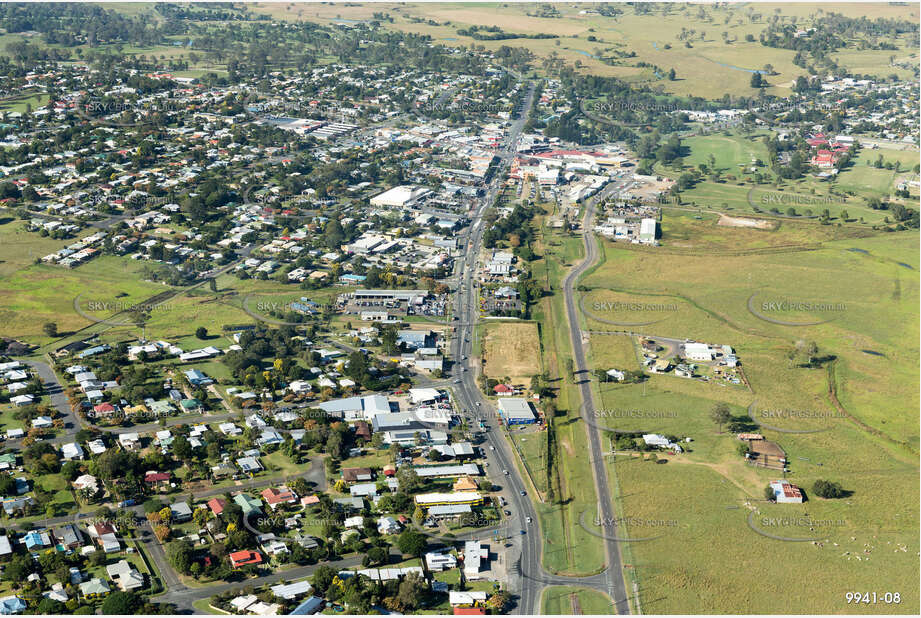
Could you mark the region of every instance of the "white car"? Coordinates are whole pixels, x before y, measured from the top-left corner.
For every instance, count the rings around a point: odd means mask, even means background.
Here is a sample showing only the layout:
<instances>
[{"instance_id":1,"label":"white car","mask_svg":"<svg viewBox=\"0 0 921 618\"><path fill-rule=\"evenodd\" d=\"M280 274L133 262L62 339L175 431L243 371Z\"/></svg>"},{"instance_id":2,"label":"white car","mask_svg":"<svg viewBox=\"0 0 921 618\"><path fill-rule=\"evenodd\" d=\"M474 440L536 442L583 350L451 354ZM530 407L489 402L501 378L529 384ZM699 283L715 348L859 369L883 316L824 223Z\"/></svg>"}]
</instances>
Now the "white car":
<instances>
[{"instance_id":1,"label":"white car","mask_svg":"<svg viewBox=\"0 0 921 618\"><path fill-rule=\"evenodd\" d=\"M527 517L526 520L526 522L530 524L532 522L532 518L531 517Z\"/></svg>"},{"instance_id":2,"label":"white car","mask_svg":"<svg viewBox=\"0 0 921 618\"><path fill-rule=\"evenodd\" d=\"M489 446L490 450L495 451L495 447L491 445Z\"/></svg>"}]
</instances>

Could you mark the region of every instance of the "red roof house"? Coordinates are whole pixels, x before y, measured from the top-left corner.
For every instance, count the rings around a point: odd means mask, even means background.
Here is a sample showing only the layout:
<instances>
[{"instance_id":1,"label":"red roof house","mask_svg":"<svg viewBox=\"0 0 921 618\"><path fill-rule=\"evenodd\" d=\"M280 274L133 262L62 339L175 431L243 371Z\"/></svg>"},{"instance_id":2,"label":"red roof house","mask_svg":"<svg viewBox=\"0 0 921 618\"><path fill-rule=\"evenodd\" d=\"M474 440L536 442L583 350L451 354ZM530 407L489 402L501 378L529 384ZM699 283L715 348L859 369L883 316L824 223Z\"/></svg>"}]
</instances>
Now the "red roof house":
<instances>
[{"instance_id":1,"label":"red roof house","mask_svg":"<svg viewBox=\"0 0 921 618\"><path fill-rule=\"evenodd\" d=\"M145 482L151 484L165 482L170 480L170 472L162 472L148 471L145 475Z\"/></svg>"},{"instance_id":2,"label":"red roof house","mask_svg":"<svg viewBox=\"0 0 921 618\"><path fill-rule=\"evenodd\" d=\"M485 608L479 607L454 607L453 610L453 615L485 615Z\"/></svg>"},{"instance_id":3,"label":"red roof house","mask_svg":"<svg viewBox=\"0 0 921 618\"><path fill-rule=\"evenodd\" d=\"M494 387L494 392L498 394L510 394L514 393L514 389L506 384L499 384Z\"/></svg>"},{"instance_id":4,"label":"red roof house","mask_svg":"<svg viewBox=\"0 0 921 618\"><path fill-rule=\"evenodd\" d=\"M319 497L316 495L306 496L302 497L300 502L302 506L306 506L320 503Z\"/></svg>"},{"instance_id":5,"label":"red roof house","mask_svg":"<svg viewBox=\"0 0 921 618\"><path fill-rule=\"evenodd\" d=\"M215 516L219 516L223 511L227 504L226 500L219 498L213 498L207 502L207 505Z\"/></svg>"},{"instance_id":6,"label":"red roof house","mask_svg":"<svg viewBox=\"0 0 921 618\"><path fill-rule=\"evenodd\" d=\"M248 550L243 550L228 554L233 568L239 568L240 566L255 565L262 563L262 557L259 552Z\"/></svg>"},{"instance_id":7,"label":"red roof house","mask_svg":"<svg viewBox=\"0 0 921 618\"><path fill-rule=\"evenodd\" d=\"M297 499L296 495L289 489L285 485L278 488L267 488L260 493L272 510L281 504L294 503Z\"/></svg>"},{"instance_id":8,"label":"red roof house","mask_svg":"<svg viewBox=\"0 0 921 618\"><path fill-rule=\"evenodd\" d=\"M94 406L94 411L96 415L108 416L114 413L115 409L113 405L108 402L104 402Z\"/></svg>"}]
</instances>

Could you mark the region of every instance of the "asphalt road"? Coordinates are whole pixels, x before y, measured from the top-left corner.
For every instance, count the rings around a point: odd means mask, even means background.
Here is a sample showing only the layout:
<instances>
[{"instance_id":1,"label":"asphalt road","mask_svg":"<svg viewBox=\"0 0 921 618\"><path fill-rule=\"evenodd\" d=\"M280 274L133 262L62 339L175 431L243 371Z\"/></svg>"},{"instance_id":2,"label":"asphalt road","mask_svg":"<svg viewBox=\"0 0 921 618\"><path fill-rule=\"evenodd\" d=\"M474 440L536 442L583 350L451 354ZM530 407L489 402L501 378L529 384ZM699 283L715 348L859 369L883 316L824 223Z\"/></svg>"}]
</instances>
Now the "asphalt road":
<instances>
[{"instance_id":1,"label":"asphalt road","mask_svg":"<svg viewBox=\"0 0 921 618\"><path fill-rule=\"evenodd\" d=\"M473 416L488 419L483 444L488 464L486 471L493 484L501 488L511 514L507 523L510 534L506 554L506 565L509 590L516 596L516 605L511 612L522 615L534 615L540 613L539 600L544 586L558 585L583 586L603 591L616 600L619 613L628 613L622 580L618 591L615 580L620 577L619 570L612 576L610 568L597 575L582 577L563 577L546 572L541 565L542 535L536 511L527 493L529 486L519 472L511 446L498 425L496 411L476 386L475 370L466 363L471 353L474 328L479 314L477 289L475 285L476 261L484 231L482 214L495 200L501 189L505 167L514 156L515 146L534 98L534 87L532 83L523 106L523 111L510 130L508 149L501 154L502 163L474 216L465 253L456 263L455 277L458 282L454 312L458 319L455 323L457 330L452 345L452 378L461 382L454 384L456 402L461 410Z\"/></svg>"},{"instance_id":2,"label":"asphalt road","mask_svg":"<svg viewBox=\"0 0 921 618\"><path fill-rule=\"evenodd\" d=\"M580 378L579 385L583 405L580 412L586 427L599 510L598 516L605 522L615 523L612 498L610 494L605 463L598 430L589 422L595 407L591 385L591 369L586 362L583 338L573 287L583 273L594 265L597 260L597 246L591 226L595 205L614 190L614 184L587 202L583 221L585 257L564 279L563 286L567 315L570 327L570 334L574 355L574 370ZM623 578L621 557L617 541L610 537L616 536L616 526L605 526L603 539L607 556L607 563L605 587L608 594L614 601L618 614L630 614L625 582Z\"/></svg>"},{"instance_id":3,"label":"asphalt road","mask_svg":"<svg viewBox=\"0 0 921 618\"><path fill-rule=\"evenodd\" d=\"M505 179L505 171L515 154L515 147L534 99L535 85L531 83L521 112L511 126L506 150L498 153L500 164L474 216L465 253L457 262L455 276L458 282L455 313L458 317L456 335L452 343L453 364L451 377L461 381L454 385L456 400L462 410L489 418L489 426L483 437L490 479L501 488L512 514L507 522L509 531L506 565L509 589L517 598L513 613L531 615L538 613L541 590L549 585L572 585L588 587L606 592L616 602L618 613L629 613L616 542L607 540L608 564L619 565L596 575L584 577L564 577L547 573L540 564L542 543L538 517L529 497L521 494L530 488L518 471L510 444L496 422L496 412L477 388L474 375L465 362L472 350L472 338L479 311L474 277L476 262L484 231L482 215L500 193ZM181 612L192 612L192 602L243 586L258 586L284 580L291 581L311 575L318 565L307 566L269 574L242 582L190 588L184 586L167 563L161 547L150 537L143 540L162 575L167 591L153 599L159 602L175 603ZM572 292L573 282L595 261L595 245L587 232L585 239L587 249L585 261L566 278L564 285L578 369L585 370L586 366ZM601 504L601 516L613 519L598 435L590 429L589 437L597 489ZM57 380L48 367L35 362L36 371L53 387ZM360 565L360 557L325 563L338 569ZM581 385L585 411L592 409L592 396L587 384ZM70 413L66 398L60 393L59 401L54 401L58 411ZM67 435L75 433L82 423L77 419L70 419ZM244 489L251 485L271 483L272 479L258 479L232 489ZM198 498L228 491L221 489L195 493ZM315 464L311 470L298 476L312 477L318 473ZM489 531L482 533L482 540L493 543ZM593 203L586 211L586 221L590 220Z\"/></svg>"}]
</instances>

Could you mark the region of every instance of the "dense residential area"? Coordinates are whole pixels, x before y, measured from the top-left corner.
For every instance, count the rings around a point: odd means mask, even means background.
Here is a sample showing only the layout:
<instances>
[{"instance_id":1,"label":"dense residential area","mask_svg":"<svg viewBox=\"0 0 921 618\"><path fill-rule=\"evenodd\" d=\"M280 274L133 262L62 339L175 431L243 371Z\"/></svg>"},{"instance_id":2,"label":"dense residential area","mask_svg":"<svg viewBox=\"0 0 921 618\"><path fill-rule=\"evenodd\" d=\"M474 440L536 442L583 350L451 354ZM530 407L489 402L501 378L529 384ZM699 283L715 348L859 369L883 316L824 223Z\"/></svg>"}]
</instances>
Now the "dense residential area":
<instances>
[{"instance_id":1,"label":"dense residential area","mask_svg":"<svg viewBox=\"0 0 921 618\"><path fill-rule=\"evenodd\" d=\"M831 6L716 3L371 4L338 3L6 3L0 10L0 614L467 615L917 613L919 183L918 6L898 3Z\"/></svg>"}]
</instances>

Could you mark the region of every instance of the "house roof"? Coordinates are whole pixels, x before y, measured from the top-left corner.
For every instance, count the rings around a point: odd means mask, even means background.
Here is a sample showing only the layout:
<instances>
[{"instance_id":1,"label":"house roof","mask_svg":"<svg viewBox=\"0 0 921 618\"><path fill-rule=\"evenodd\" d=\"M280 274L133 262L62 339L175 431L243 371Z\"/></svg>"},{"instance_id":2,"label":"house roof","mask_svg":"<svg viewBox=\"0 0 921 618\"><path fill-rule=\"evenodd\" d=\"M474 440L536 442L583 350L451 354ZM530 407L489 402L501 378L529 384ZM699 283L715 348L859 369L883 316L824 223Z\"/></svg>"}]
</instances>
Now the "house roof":
<instances>
[{"instance_id":1,"label":"house roof","mask_svg":"<svg viewBox=\"0 0 921 618\"><path fill-rule=\"evenodd\" d=\"M262 557L259 552L248 550L243 550L229 554L229 558L234 567L252 564L258 564L262 562Z\"/></svg>"},{"instance_id":2,"label":"house roof","mask_svg":"<svg viewBox=\"0 0 921 618\"><path fill-rule=\"evenodd\" d=\"M286 487L283 486L279 488L267 488L261 492L262 497L270 504L275 504L295 501L296 497L292 491Z\"/></svg>"},{"instance_id":3,"label":"house roof","mask_svg":"<svg viewBox=\"0 0 921 618\"><path fill-rule=\"evenodd\" d=\"M207 502L207 505L215 516L220 515L226 506L228 502L222 498L213 498Z\"/></svg>"}]
</instances>

